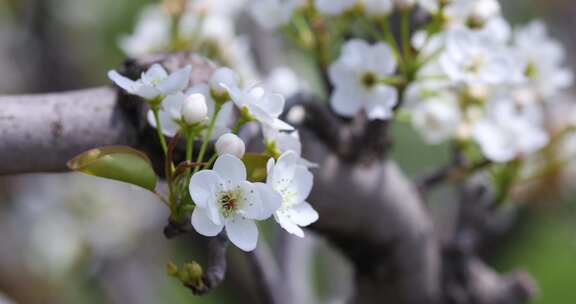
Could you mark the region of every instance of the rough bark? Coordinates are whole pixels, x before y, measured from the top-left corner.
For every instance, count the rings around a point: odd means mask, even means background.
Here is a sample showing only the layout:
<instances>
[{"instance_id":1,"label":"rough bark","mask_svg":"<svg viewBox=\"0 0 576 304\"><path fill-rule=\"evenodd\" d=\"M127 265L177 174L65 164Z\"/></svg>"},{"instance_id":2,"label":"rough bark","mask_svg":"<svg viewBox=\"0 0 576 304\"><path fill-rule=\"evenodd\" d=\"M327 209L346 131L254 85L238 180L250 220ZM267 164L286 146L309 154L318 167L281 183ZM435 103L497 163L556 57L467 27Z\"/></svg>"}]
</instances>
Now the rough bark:
<instances>
[{"instance_id":1,"label":"rough bark","mask_svg":"<svg viewBox=\"0 0 576 304\"><path fill-rule=\"evenodd\" d=\"M352 303L445 303L477 303L481 304L524 303L532 295L533 289L525 274L502 277L491 270L471 254L448 250L438 242L434 225L415 185L407 179L393 161L376 155L384 155L388 142L385 135L386 123L367 123L360 117L351 122L341 121L318 102L301 105L304 117L298 121L290 121L299 127L302 135L305 157L320 164L315 176L315 187L310 199L321 215L320 219L312 228L328 239L348 257L356 269L355 293L351 299ZM45 171L63 171L67 160L76 153L98 146L109 144L126 144L138 147L150 147L152 141L143 130L142 108L126 106L131 104L124 95L117 95L110 87L82 91L44 95L0 97L0 174L9 174ZM456 301L453 291L462 296L465 301ZM137 64L126 70L138 73Z\"/></svg>"}]
</instances>

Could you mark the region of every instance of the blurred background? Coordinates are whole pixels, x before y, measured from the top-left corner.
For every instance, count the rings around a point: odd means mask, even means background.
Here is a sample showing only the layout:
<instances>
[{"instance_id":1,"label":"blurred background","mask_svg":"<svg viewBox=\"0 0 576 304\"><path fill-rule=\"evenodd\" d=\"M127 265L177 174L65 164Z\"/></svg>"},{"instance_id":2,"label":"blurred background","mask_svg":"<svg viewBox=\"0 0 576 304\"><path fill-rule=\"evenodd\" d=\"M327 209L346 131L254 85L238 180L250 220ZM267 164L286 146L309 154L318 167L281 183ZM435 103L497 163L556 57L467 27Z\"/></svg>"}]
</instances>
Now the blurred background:
<instances>
[{"instance_id":1,"label":"blurred background","mask_svg":"<svg viewBox=\"0 0 576 304\"><path fill-rule=\"evenodd\" d=\"M233 303L255 301L249 277L250 273L240 253L232 247L229 256L231 266L224 286L205 297L196 297L165 273L165 264L170 260L180 263L194 259L202 261L202 252L193 245L204 240L192 240L192 236L173 241L166 240L162 234L168 213L152 194L126 185L77 174L38 174L12 177L0 177L0 304L20 303ZM0 0L0 95L61 91L110 84L105 75L107 70L117 67L126 57L118 46L119 36L132 32L140 9L153 1L137 0ZM568 304L576 302L576 196L567 194L544 200L533 199L511 214L518 224L511 233L485 253L491 263L501 271L522 268L528 270L539 283L541 294L534 304ZM573 0L507 0L502 2L509 20L516 24L540 17L548 23L551 34L562 41L567 49L572 67L576 64L576 34L576 7ZM350 272L344 260L324 242L313 238L307 252L312 282L304 282L314 290L313 303L337 303L350 291L347 282ZM395 157L412 176L427 172L446 162L448 146L431 147L424 145L408 127L398 124L396 131ZM435 192L434 205L440 215L450 201L449 188Z\"/></svg>"}]
</instances>

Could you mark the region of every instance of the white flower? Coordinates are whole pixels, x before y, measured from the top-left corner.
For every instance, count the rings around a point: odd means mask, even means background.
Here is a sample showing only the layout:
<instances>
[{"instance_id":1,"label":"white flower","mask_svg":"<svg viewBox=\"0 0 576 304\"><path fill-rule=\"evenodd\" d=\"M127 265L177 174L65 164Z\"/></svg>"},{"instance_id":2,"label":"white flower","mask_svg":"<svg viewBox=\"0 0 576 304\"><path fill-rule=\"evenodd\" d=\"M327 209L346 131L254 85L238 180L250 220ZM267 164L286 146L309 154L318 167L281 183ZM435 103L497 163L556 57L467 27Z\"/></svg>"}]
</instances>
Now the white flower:
<instances>
[{"instance_id":1,"label":"white flower","mask_svg":"<svg viewBox=\"0 0 576 304\"><path fill-rule=\"evenodd\" d=\"M513 43L517 54L527 62L526 75L529 81L528 87L535 91L535 95L540 98L549 99L557 95L558 93L572 85L573 79L573 75L571 71L565 68L565 52L561 45L555 40L548 36L545 24L540 21L534 21L514 33Z\"/></svg>"},{"instance_id":2,"label":"white flower","mask_svg":"<svg viewBox=\"0 0 576 304\"><path fill-rule=\"evenodd\" d=\"M119 43L121 49L130 57L139 57L147 54L166 49L169 44L170 36L170 26L171 22L170 17L162 8L160 5L151 5L143 9L139 15L133 34L124 36L121 37Z\"/></svg>"},{"instance_id":3,"label":"white flower","mask_svg":"<svg viewBox=\"0 0 576 304\"><path fill-rule=\"evenodd\" d=\"M184 104L187 96L182 93L177 93L168 96L162 101L158 115L163 134L167 136L172 137L176 135L181 128L182 118L182 108ZM157 124L152 110L148 110L147 117L148 121L152 127L157 128Z\"/></svg>"},{"instance_id":4,"label":"white flower","mask_svg":"<svg viewBox=\"0 0 576 304\"><path fill-rule=\"evenodd\" d=\"M283 197L281 206L274 214L275 220L287 231L292 234L303 237L304 233L300 227L305 227L318 220L318 214L306 200L310 193L313 185L313 176L309 170L304 166L299 164L299 158L294 152L290 151L281 155L276 164L273 158L269 160L267 166L267 184Z\"/></svg>"},{"instance_id":5,"label":"white flower","mask_svg":"<svg viewBox=\"0 0 576 304\"><path fill-rule=\"evenodd\" d=\"M206 121L208 112L205 95L195 93L188 96L182 106L182 110L181 110L183 121L190 125Z\"/></svg>"},{"instance_id":6,"label":"white flower","mask_svg":"<svg viewBox=\"0 0 576 304\"><path fill-rule=\"evenodd\" d=\"M307 167L317 167L318 165L307 160L301 157L302 150L302 146L300 138L298 131L286 132L279 131L268 127L263 127L263 133L264 137L267 144L274 144L275 148L282 154L289 151L294 152L298 156L299 160L299 164L303 165Z\"/></svg>"},{"instance_id":7,"label":"white flower","mask_svg":"<svg viewBox=\"0 0 576 304\"><path fill-rule=\"evenodd\" d=\"M149 101L158 98L163 98L171 94L177 93L185 89L189 84L192 67L189 65L169 75L163 67L159 64L153 64L146 72L142 73L141 78L135 81L121 75L117 72L113 70L108 72L108 77L117 85L129 93L135 95L139 96Z\"/></svg>"},{"instance_id":8,"label":"white flower","mask_svg":"<svg viewBox=\"0 0 576 304\"><path fill-rule=\"evenodd\" d=\"M496 162L507 162L519 156L528 155L535 152L545 146L548 142L548 136L544 129L538 124L535 111L528 109L520 112L517 104L505 99L495 99L489 105L489 109L488 117L475 124L473 132L473 136L480 146L485 156L489 159Z\"/></svg>"},{"instance_id":9,"label":"white flower","mask_svg":"<svg viewBox=\"0 0 576 304\"><path fill-rule=\"evenodd\" d=\"M448 77L454 81L472 85L491 84L509 84L518 83L524 80L523 73L525 66L523 62L514 56L510 49L490 39L481 33L470 30L458 29L452 31L448 34L445 51L439 59L441 66Z\"/></svg>"},{"instance_id":10,"label":"white flower","mask_svg":"<svg viewBox=\"0 0 576 304\"><path fill-rule=\"evenodd\" d=\"M245 150L245 144L241 138L234 134L230 133L226 133L219 137L215 144L215 148L217 155L221 156L225 154L230 154L240 159L244 156Z\"/></svg>"},{"instance_id":11,"label":"white flower","mask_svg":"<svg viewBox=\"0 0 576 304\"><path fill-rule=\"evenodd\" d=\"M277 67L272 70L265 81L264 85L266 89L270 91L279 93L285 96L292 96L298 93L301 89L302 85L300 80L297 74L290 68L285 66L280 66L282 67Z\"/></svg>"},{"instance_id":12,"label":"white flower","mask_svg":"<svg viewBox=\"0 0 576 304\"><path fill-rule=\"evenodd\" d=\"M393 4L394 6L393 0L366 0L362 0L365 10L366 14L374 16L382 16L390 14L393 9ZM394 0L396 2L399 0Z\"/></svg>"},{"instance_id":13,"label":"white flower","mask_svg":"<svg viewBox=\"0 0 576 304\"><path fill-rule=\"evenodd\" d=\"M295 9L306 2L302 0L253 0L249 10L253 18L257 21L259 25L266 29L273 30L289 22Z\"/></svg>"},{"instance_id":14,"label":"white flower","mask_svg":"<svg viewBox=\"0 0 576 304\"><path fill-rule=\"evenodd\" d=\"M450 94L445 94L438 96L434 96L416 104L412 110L411 122L415 129L422 134L426 142L433 144L437 144L455 136L460 125L461 121L461 115L456 98Z\"/></svg>"},{"instance_id":15,"label":"white flower","mask_svg":"<svg viewBox=\"0 0 576 304\"><path fill-rule=\"evenodd\" d=\"M352 117L363 109L366 110L369 119L388 119L392 114L392 108L397 104L397 92L395 88L381 83L381 80L393 74L396 68L396 63L392 51L386 44L380 43L373 45L359 39L352 39L343 46L341 56L329 68L329 77L335 88L330 100L332 107L337 114L346 117Z\"/></svg>"},{"instance_id":16,"label":"white flower","mask_svg":"<svg viewBox=\"0 0 576 304\"><path fill-rule=\"evenodd\" d=\"M280 130L285 130L289 131L295 129L285 122L279 119L284 109L285 101L284 97L281 94L271 93L260 86L256 86L247 89L241 92L230 91L233 101L240 110L246 109L250 115L264 126Z\"/></svg>"},{"instance_id":17,"label":"white flower","mask_svg":"<svg viewBox=\"0 0 576 304\"><path fill-rule=\"evenodd\" d=\"M281 197L266 185L261 183L251 183L246 180L246 169L242 161L231 155L226 154L221 156L216 160L213 170L202 170L192 176L189 187L190 194L196 205L191 218L192 225L197 232L206 236L216 236L225 226L228 237L233 244L245 251L250 251L256 248L258 236L258 230L254 220L263 220L269 218L281 205Z\"/></svg>"},{"instance_id":18,"label":"white flower","mask_svg":"<svg viewBox=\"0 0 576 304\"><path fill-rule=\"evenodd\" d=\"M233 119L233 104L230 100L221 105L221 107L215 122L214 127L212 131L211 139L214 140L221 136L221 135L229 132L230 128L229 127ZM206 83L202 83L194 86L186 91L186 95L198 94L202 94L205 98L206 103L207 107L207 115L210 119L214 115L215 111L216 104L212 97L210 93L210 88Z\"/></svg>"},{"instance_id":19,"label":"white flower","mask_svg":"<svg viewBox=\"0 0 576 304\"><path fill-rule=\"evenodd\" d=\"M499 16L501 12L501 8L498 0L478 0L473 2L470 16L477 24L482 24L486 22L492 18Z\"/></svg>"},{"instance_id":20,"label":"white flower","mask_svg":"<svg viewBox=\"0 0 576 304\"><path fill-rule=\"evenodd\" d=\"M357 0L315 0L315 4L318 11L322 14L333 16L339 15L343 13L347 10L352 8L357 2Z\"/></svg>"},{"instance_id":21,"label":"white flower","mask_svg":"<svg viewBox=\"0 0 576 304\"><path fill-rule=\"evenodd\" d=\"M217 69L212 76L210 80L210 90L217 95L220 96L224 95L228 93L232 96L241 94L240 83L240 79L236 72L231 69L226 67L222 67Z\"/></svg>"}]
</instances>

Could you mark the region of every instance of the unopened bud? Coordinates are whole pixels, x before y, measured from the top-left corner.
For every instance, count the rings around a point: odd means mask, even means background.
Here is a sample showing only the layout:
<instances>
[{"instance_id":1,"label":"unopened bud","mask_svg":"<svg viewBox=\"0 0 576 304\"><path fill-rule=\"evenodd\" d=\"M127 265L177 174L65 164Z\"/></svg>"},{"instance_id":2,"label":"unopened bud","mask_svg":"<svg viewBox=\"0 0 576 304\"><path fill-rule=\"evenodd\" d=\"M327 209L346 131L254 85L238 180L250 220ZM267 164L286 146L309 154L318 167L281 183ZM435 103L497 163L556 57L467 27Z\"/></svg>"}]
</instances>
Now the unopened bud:
<instances>
[{"instance_id":1,"label":"unopened bud","mask_svg":"<svg viewBox=\"0 0 576 304\"><path fill-rule=\"evenodd\" d=\"M229 98L229 94L228 90L238 87L239 83L239 79L236 73L232 70L224 67L225 68L220 68L215 71L210 80L210 85L211 91L215 98L214 99L218 101L221 99L226 99L225 102Z\"/></svg>"},{"instance_id":2,"label":"unopened bud","mask_svg":"<svg viewBox=\"0 0 576 304\"><path fill-rule=\"evenodd\" d=\"M186 98L181 110L182 112L182 116L185 122L190 125L204 121L207 119L208 110L205 97L201 94L192 94Z\"/></svg>"},{"instance_id":3,"label":"unopened bud","mask_svg":"<svg viewBox=\"0 0 576 304\"><path fill-rule=\"evenodd\" d=\"M243 141L237 135L230 133L228 133L221 136L217 141L215 145L216 152L220 156L226 154L230 154L235 156L240 159L244 156L245 150L245 145Z\"/></svg>"}]
</instances>

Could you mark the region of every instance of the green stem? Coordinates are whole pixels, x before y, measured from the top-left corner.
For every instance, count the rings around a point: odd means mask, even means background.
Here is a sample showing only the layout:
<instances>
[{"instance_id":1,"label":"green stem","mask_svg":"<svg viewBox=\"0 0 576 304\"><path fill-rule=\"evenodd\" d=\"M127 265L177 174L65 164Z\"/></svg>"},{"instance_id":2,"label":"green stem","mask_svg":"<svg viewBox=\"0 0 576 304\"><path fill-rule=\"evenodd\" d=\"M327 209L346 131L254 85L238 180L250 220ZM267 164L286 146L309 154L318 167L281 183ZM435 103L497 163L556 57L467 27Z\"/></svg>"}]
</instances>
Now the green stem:
<instances>
[{"instance_id":1,"label":"green stem","mask_svg":"<svg viewBox=\"0 0 576 304\"><path fill-rule=\"evenodd\" d=\"M381 19L380 24L381 27L384 34L384 37L389 46L391 47L394 54L401 67L403 66L402 61L403 58L400 54L400 50L399 45L391 30L388 17Z\"/></svg>"},{"instance_id":2,"label":"green stem","mask_svg":"<svg viewBox=\"0 0 576 304\"><path fill-rule=\"evenodd\" d=\"M206 169L210 168L215 161L218 155L217 154L213 154L204 167Z\"/></svg>"},{"instance_id":3,"label":"green stem","mask_svg":"<svg viewBox=\"0 0 576 304\"><path fill-rule=\"evenodd\" d=\"M404 61L406 65L406 70L409 70L409 66L411 62L412 58L412 50L410 36L410 10L402 11L401 22L401 31L403 47L404 56L405 60Z\"/></svg>"},{"instance_id":4,"label":"green stem","mask_svg":"<svg viewBox=\"0 0 576 304\"><path fill-rule=\"evenodd\" d=\"M221 108L221 104L216 104L215 109L214 115L211 118L208 129L207 130L197 159L196 162L199 163L203 162L203 159L209 142L215 125L216 119ZM200 168L201 167L197 167L194 169L194 173L198 172Z\"/></svg>"},{"instance_id":5,"label":"green stem","mask_svg":"<svg viewBox=\"0 0 576 304\"><path fill-rule=\"evenodd\" d=\"M152 108L152 109L154 116L154 117L156 124L157 135L158 135L162 148L165 157L169 156L168 155L168 147L164 136L162 132L161 121L160 123L159 114L159 107L156 106Z\"/></svg>"}]
</instances>

